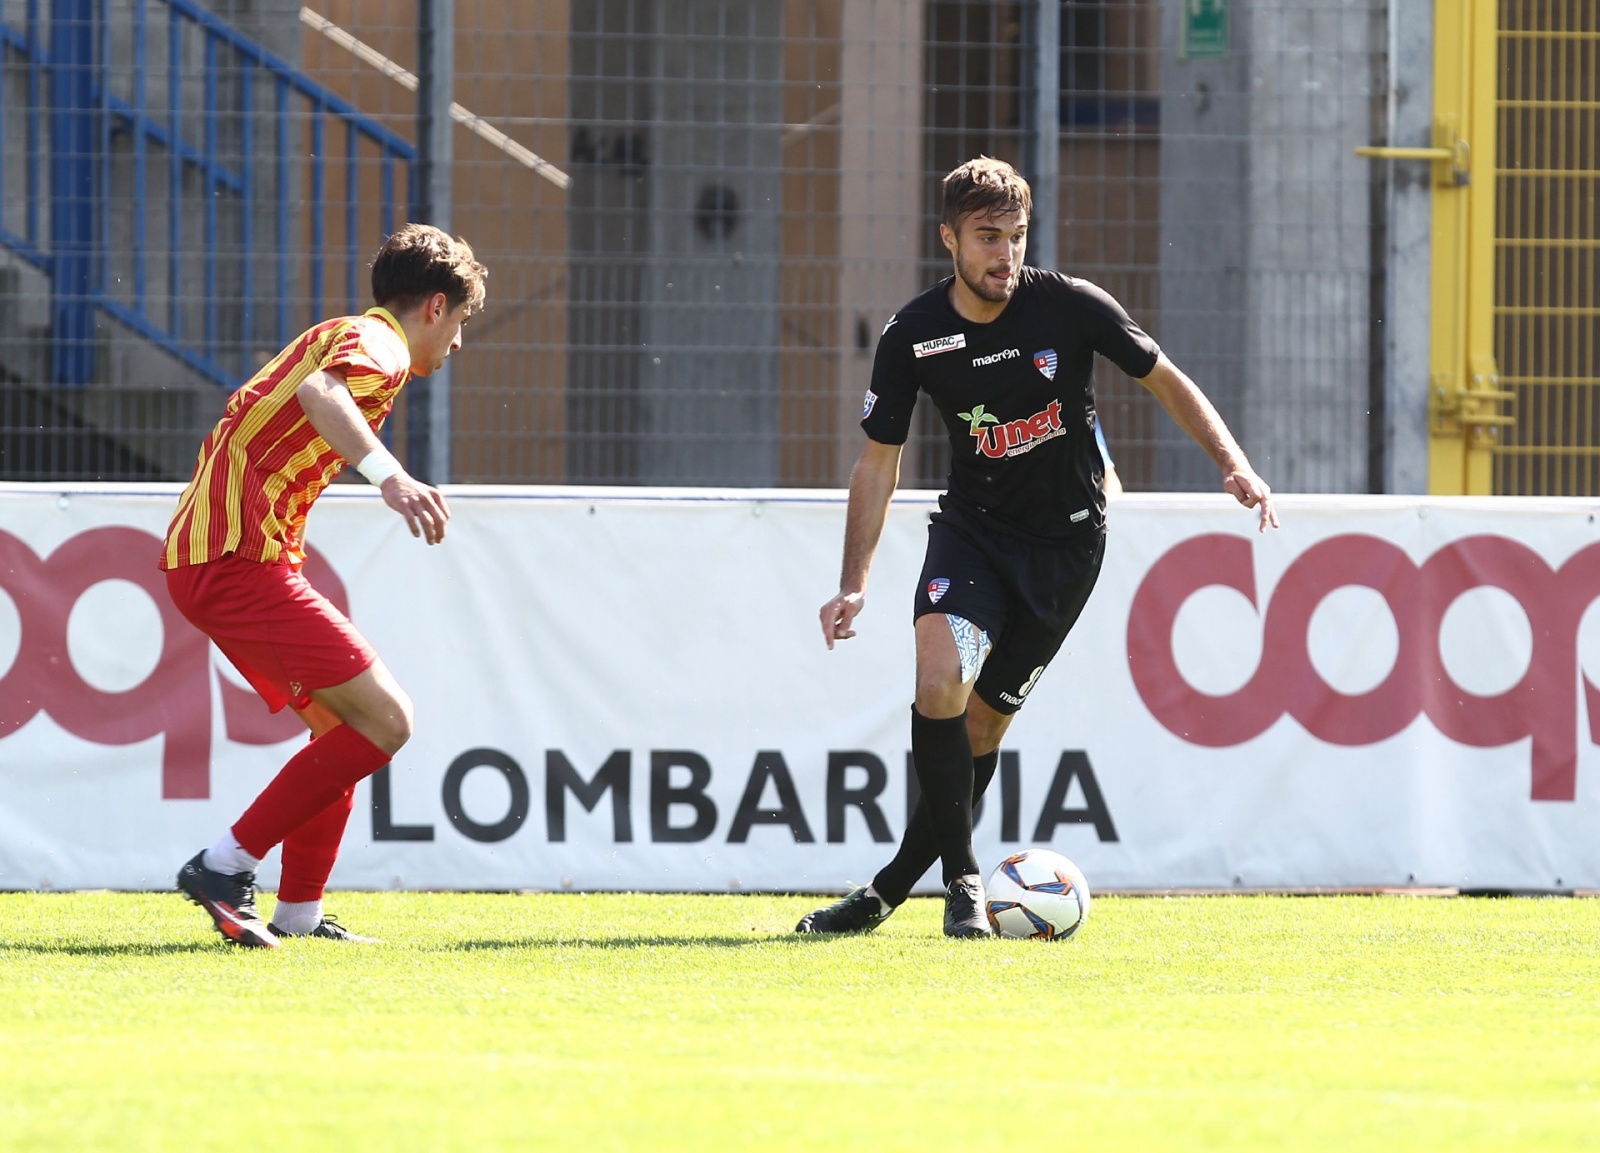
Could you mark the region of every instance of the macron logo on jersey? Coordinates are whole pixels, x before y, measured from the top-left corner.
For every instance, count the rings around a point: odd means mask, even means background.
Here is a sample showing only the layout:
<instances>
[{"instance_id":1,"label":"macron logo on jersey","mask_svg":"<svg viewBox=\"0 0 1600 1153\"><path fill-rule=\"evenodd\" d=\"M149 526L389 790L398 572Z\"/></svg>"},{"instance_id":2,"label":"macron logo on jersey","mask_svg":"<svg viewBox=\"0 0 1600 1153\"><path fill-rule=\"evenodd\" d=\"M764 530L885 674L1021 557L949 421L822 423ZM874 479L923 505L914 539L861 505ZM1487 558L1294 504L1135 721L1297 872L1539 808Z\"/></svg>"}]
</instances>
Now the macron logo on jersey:
<instances>
[{"instance_id":1,"label":"macron logo on jersey","mask_svg":"<svg viewBox=\"0 0 1600 1153\"><path fill-rule=\"evenodd\" d=\"M974 358L971 363L975 367L981 367L1022 356L1018 348L1010 348L990 355Z\"/></svg>"},{"instance_id":2,"label":"macron logo on jersey","mask_svg":"<svg viewBox=\"0 0 1600 1153\"><path fill-rule=\"evenodd\" d=\"M965 347L966 342L963 332L913 344L912 349L916 358L921 358Z\"/></svg>"}]
</instances>

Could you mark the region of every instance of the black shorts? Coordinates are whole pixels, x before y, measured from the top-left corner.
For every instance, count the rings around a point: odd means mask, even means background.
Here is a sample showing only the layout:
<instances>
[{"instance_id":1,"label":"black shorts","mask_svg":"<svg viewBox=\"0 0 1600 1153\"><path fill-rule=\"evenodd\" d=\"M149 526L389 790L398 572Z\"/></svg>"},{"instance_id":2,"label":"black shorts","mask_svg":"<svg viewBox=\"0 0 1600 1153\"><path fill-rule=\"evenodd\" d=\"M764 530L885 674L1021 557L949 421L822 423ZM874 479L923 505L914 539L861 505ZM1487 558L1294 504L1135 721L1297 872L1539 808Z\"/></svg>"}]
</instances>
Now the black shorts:
<instances>
[{"instance_id":1,"label":"black shorts","mask_svg":"<svg viewBox=\"0 0 1600 1153\"><path fill-rule=\"evenodd\" d=\"M1038 544L969 524L970 518L942 514L930 523L927 553L915 599L914 618L938 612L964 618L988 632L993 647L973 687L980 698L998 713L1011 714L1020 708L1037 679L1052 660L1085 607L1102 567L1106 537L1103 529L1061 544Z\"/></svg>"}]
</instances>

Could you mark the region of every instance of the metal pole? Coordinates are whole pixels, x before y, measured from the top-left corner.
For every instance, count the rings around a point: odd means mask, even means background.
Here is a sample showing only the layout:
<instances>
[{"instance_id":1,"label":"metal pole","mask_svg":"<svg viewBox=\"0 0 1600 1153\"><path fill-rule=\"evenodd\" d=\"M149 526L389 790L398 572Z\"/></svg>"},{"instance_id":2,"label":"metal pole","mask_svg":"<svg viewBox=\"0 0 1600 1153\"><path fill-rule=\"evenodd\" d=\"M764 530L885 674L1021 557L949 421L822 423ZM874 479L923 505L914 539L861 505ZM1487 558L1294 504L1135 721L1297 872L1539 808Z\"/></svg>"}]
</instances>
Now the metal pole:
<instances>
[{"instance_id":1,"label":"metal pole","mask_svg":"<svg viewBox=\"0 0 1600 1153\"><path fill-rule=\"evenodd\" d=\"M419 60L414 220L452 231L452 137L454 0L419 0ZM432 375L414 383L423 386L415 392L408 408L408 457L417 472L432 484L448 483L451 475L451 385L449 362Z\"/></svg>"},{"instance_id":2,"label":"metal pole","mask_svg":"<svg viewBox=\"0 0 1600 1153\"><path fill-rule=\"evenodd\" d=\"M52 203L49 230L53 274L51 281L51 347L52 383L79 387L92 381L95 369L94 239L97 208L96 172L98 113L94 92L96 59L95 12L90 0L52 0L50 7L50 172Z\"/></svg>"},{"instance_id":3,"label":"metal pole","mask_svg":"<svg viewBox=\"0 0 1600 1153\"><path fill-rule=\"evenodd\" d=\"M1059 226L1060 77L1059 72L1061 39L1060 0L1037 0L1035 77L1036 101L1034 154L1036 170L1032 181L1033 213L1028 234L1030 264L1052 270L1057 266L1057 237Z\"/></svg>"}]
</instances>

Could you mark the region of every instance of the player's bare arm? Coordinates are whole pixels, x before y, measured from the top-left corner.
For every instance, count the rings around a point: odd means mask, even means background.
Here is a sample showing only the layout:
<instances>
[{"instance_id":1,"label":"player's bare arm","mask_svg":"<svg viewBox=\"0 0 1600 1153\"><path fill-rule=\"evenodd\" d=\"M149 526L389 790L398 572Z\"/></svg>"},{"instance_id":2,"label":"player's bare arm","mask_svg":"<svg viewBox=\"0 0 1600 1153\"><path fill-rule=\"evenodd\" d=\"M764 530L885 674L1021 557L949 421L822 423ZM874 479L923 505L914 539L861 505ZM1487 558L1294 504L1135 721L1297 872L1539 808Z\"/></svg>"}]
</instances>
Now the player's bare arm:
<instances>
[{"instance_id":1,"label":"player's bare arm","mask_svg":"<svg viewBox=\"0 0 1600 1153\"><path fill-rule=\"evenodd\" d=\"M869 439L852 471L847 509L846 528L839 593L823 606L819 615L826 644L831 651L836 640L850 639L856 635L850 625L863 607L868 573L885 521L889 503L897 483L902 446L879 443Z\"/></svg>"},{"instance_id":2,"label":"player's bare arm","mask_svg":"<svg viewBox=\"0 0 1600 1153\"><path fill-rule=\"evenodd\" d=\"M312 426L334 451L353 465L385 448L363 417L345 382L331 372L314 372L298 386L296 396ZM412 535L426 540L428 544L438 544L443 538L450 513L442 494L412 477L402 469L383 480L379 487L386 504L403 516Z\"/></svg>"},{"instance_id":3,"label":"player's bare arm","mask_svg":"<svg viewBox=\"0 0 1600 1153\"><path fill-rule=\"evenodd\" d=\"M1173 420L1207 452L1222 471L1224 490L1246 507L1259 509L1259 531L1279 527L1279 519L1271 498L1271 489L1255 471L1220 415L1198 386L1162 353L1153 371L1140 381L1162 404Z\"/></svg>"}]
</instances>

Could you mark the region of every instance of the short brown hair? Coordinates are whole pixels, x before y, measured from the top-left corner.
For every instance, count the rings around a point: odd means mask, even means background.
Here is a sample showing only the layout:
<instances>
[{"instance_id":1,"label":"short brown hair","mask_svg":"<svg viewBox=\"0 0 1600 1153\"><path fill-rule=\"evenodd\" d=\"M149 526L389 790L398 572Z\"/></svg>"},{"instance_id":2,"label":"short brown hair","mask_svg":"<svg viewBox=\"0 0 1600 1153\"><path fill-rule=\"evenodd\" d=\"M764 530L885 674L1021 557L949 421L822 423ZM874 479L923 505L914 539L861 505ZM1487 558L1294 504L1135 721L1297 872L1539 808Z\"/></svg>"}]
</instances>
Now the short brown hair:
<instances>
[{"instance_id":1,"label":"short brown hair","mask_svg":"<svg viewBox=\"0 0 1600 1153\"><path fill-rule=\"evenodd\" d=\"M941 222L955 231L963 217L976 214L988 215L1019 210L1031 217L1031 190L1026 180L1008 163L984 155L964 163L949 173L942 182L943 200Z\"/></svg>"},{"instance_id":2,"label":"short brown hair","mask_svg":"<svg viewBox=\"0 0 1600 1153\"><path fill-rule=\"evenodd\" d=\"M440 292L445 295L452 310L464 303L470 304L472 313L481 309L486 295L485 282L487 270L476 258L468 243L430 225L407 222L385 241L373 260L371 280L373 297L376 304L398 312L407 311Z\"/></svg>"}]
</instances>

